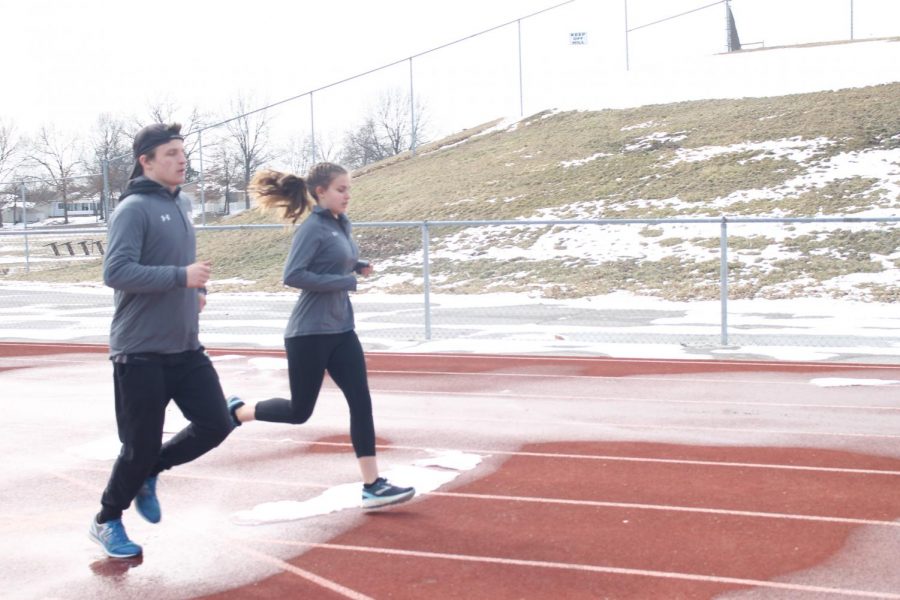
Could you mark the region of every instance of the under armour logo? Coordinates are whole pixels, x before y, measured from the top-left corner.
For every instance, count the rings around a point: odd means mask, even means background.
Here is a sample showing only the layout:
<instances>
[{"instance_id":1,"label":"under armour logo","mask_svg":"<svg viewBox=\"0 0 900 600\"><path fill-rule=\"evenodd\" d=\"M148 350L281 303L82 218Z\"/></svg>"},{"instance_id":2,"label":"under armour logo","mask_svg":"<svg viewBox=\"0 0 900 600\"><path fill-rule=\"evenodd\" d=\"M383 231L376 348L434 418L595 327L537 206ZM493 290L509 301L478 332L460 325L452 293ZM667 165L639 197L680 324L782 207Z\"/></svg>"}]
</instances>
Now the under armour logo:
<instances>
[{"instance_id":1,"label":"under armour logo","mask_svg":"<svg viewBox=\"0 0 900 600\"><path fill-rule=\"evenodd\" d=\"M170 221L171 219L171 218L169 214L165 214L160 216L162 222Z\"/></svg>"}]
</instances>

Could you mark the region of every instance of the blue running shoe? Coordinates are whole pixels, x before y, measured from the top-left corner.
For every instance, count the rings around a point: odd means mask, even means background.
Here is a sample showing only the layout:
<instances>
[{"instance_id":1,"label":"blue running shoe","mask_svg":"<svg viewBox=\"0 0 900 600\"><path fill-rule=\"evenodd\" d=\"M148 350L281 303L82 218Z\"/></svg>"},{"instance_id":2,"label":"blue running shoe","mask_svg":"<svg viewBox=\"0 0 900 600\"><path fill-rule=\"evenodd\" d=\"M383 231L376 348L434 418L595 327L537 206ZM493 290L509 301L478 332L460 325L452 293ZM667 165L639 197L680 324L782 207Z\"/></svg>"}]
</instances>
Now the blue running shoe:
<instances>
[{"instance_id":1,"label":"blue running shoe","mask_svg":"<svg viewBox=\"0 0 900 600\"><path fill-rule=\"evenodd\" d=\"M401 503L410 500L415 494L415 489L412 487L398 487L391 484L383 477L379 477L371 484L364 484L362 492L362 507L365 509L371 509Z\"/></svg>"},{"instance_id":2,"label":"blue running shoe","mask_svg":"<svg viewBox=\"0 0 900 600\"><path fill-rule=\"evenodd\" d=\"M227 400L227 405L234 427L238 427L242 424L236 415L236 411L240 408L246 404L237 396L230 396Z\"/></svg>"},{"instance_id":3,"label":"blue running shoe","mask_svg":"<svg viewBox=\"0 0 900 600\"><path fill-rule=\"evenodd\" d=\"M129 539L122 523L121 519L111 520L102 524L97 523L95 516L92 521L88 536L103 548L104 552L110 557L117 558L128 558L137 556L142 554L142 547Z\"/></svg>"},{"instance_id":4,"label":"blue running shoe","mask_svg":"<svg viewBox=\"0 0 900 600\"><path fill-rule=\"evenodd\" d=\"M156 493L156 489L158 477L154 476L146 479L139 491L135 499L135 507L138 513L146 520L151 523L158 523L161 519L161 508Z\"/></svg>"}]
</instances>

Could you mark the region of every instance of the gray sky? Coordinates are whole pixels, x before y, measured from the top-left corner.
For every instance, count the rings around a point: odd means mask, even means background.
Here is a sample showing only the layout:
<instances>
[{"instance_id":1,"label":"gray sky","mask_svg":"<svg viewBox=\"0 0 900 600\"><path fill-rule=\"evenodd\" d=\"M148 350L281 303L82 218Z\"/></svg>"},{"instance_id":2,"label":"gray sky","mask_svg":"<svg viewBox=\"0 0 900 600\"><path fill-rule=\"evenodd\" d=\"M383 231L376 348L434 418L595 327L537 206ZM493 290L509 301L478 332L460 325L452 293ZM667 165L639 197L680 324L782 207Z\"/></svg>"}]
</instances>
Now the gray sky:
<instances>
[{"instance_id":1,"label":"gray sky","mask_svg":"<svg viewBox=\"0 0 900 600\"><path fill-rule=\"evenodd\" d=\"M169 99L186 110L194 105L225 115L230 100L240 93L250 95L259 104L280 100L557 4L560 0L407 0L306 2L213 0L133 2L118 0L0 0L0 20L7 25L0 40L2 50L3 92L0 96L0 117L27 133L46 123L68 131L85 131L100 112L143 116L149 103ZM572 4L522 23L527 113L542 110L536 86L573 85L572 81L624 69L624 0L576 0ZM433 118L451 129L519 112L517 34L514 26L414 61L417 94L432 108ZM732 0L742 40L773 45L849 38L850 4L854 4L856 37L900 35L900 3L896 0ZM630 34L632 68L723 51L724 45L723 7L719 6ZM360 82L323 93L316 101L317 116L336 130L378 89L389 86L409 87L409 68L405 64ZM708 4L713 0L628 0L630 27ZM282 127L300 130L309 119L309 104L304 100L279 110ZM568 32L587 31L587 47L569 46Z\"/></svg>"}]
</instances>

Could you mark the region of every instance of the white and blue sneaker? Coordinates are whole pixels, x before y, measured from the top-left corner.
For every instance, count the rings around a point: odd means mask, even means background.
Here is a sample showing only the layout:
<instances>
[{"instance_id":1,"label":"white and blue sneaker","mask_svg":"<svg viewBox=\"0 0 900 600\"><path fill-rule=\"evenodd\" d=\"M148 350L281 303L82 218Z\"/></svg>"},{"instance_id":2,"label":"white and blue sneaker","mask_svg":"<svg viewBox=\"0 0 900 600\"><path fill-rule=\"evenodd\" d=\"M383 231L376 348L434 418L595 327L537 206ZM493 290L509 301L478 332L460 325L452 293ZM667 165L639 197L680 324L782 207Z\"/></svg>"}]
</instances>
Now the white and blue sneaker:
<instances>
[{"instance_id":1,"label":"white and blue sneaker","mask_svg":"<svg viewBox=\"0 0 900 600\"><path fill-rule=\"evenodd\" d=\"M362 507L365 509L372 509L400 503L410 500L415 494L415 489L412 487L398 487L391 484L383 477L379 477L371 484L364 484L362 492Z\"/></svg>"},{"instance_id":2,"label":"white and blue sneaker","mask_svg":"<svg viewBox=\"0 0 900 600\"><path fill-rule=\"evenodd\" d=\"M110 520L102 524L98 523L93 517L89 531L89 537L102 547L107 556L115 558L131 558L142 554L142 547L129 539L122 523L121 519Z\"/></svg>"}]
</instances>

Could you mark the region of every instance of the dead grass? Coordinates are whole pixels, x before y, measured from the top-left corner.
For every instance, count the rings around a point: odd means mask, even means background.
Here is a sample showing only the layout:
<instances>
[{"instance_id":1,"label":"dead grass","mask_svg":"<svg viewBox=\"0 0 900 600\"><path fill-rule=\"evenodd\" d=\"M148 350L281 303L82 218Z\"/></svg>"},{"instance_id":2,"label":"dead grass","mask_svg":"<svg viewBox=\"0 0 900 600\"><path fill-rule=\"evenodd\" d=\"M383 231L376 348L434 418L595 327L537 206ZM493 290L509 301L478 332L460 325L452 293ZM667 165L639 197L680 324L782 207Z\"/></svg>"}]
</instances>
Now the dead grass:
<instances>
[{"instance_id":1,"label":"dead grass","mask_svg":"<svg viewBox=\"0 0 900 600\"><path fill-rule=\"evenodd\" d=\"M776 188L803 170L792 160L748 152L727 154L699 162L673 162L679 150L790 138L830 140L814 159L819 161L843 152L900 148L900 83L865 88L768 98L687 102L628 109L535 114L508 130L491 130L498 122L486 123L420 148L416 155L405 154L355 172L352 217L356 221L480 220L530 218L548 208L560 215L573 214L578 202L595 201L590 216L597 218L658 218L721 214L712 202L745 189ZM557 297L581 296L625 289L675 298L707 298L718 296L718 261L699 262L676 255L681 246L718 247L718 238L668 239L658 228L643 228L642 237L662 244L672 255L660 261L623 260L612 257L602 265L582 264L577 260L511 261L504 263L482 259L434 263L432 271L446 278L438 284L442 291L463 292L542 290L545 295ZM863 232L797 235L784 241L782 248L801 255L764 268L735 265L736 293L745 298L803 278L819 281L846 272L875 272L870 254L890 255L897 251L896 228L873 229ZM214 261L216 279L237 278L257 281L253 289L281 290L281 271L293 230L288 229L200 233L198 254ZM852 214L883 202L872 193L874 180L857 177L835 181L781 201L753 200L729 206L729 215L763 216L775 214L798 216ZM379 262L421 252L422 236L420 229L359 229L355 232L364 254ZM44 270L29 277L59 281L99 280L99 264L67 264L64 268ZM517 230L487 242L499 246L530 247L547 229ZM776 243L766 236L729 237L731 249L758 253ZM229 224L278 223L277 216L252 210L221 221ZM445 247L447 238L461 229L444 228L431 231L433 248ZM890 288L869 286L872 297L895 298ZM563 163L591 157L595 159L566 167ZM411 285L403 283L392 289L399 292ZM629 128L650 121L650 128ZM20 272L2 278L25 278ZM404 272L400 266L387 272Z\"/></svg>"}]
</instances>

